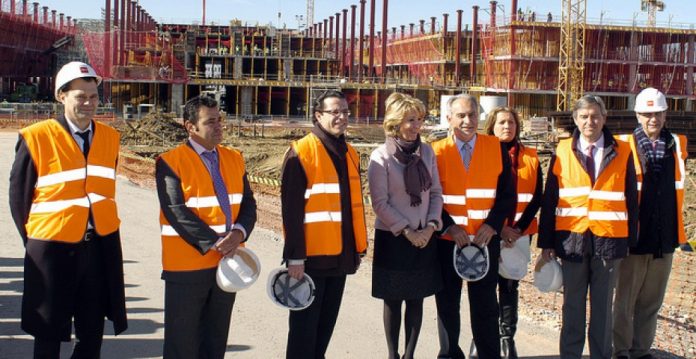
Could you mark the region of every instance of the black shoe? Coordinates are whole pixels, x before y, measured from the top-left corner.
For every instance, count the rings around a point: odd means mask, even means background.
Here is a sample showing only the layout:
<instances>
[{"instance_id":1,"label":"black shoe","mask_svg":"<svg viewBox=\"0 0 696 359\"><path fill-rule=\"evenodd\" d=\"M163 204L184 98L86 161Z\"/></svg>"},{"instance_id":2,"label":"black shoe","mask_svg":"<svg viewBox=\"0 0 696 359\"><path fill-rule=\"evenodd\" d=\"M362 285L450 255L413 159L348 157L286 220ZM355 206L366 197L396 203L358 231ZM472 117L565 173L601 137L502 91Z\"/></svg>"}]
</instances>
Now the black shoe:
<instances>
[{"instance_id":1,"label":"black shoe","mask_svg":"<svg viewBox=\"0 0 696 359\"><path fill-rule=\"evenodd\" d=\"M507 359L517 359L518 357L515 344L514 339L509 337L504 337L506 338L501 338L501 342L502 358Z\"/></svg>"},{"instance_id":2,"label":"black shoe","mask_svg":"<svg viewBox=\"0 0 696 359\"><path fill-rule=\"evenodd\" d=\"M474 341L472 340L471 342L469 356L470 359L478 359L478 355L476 346Z\"/></svg>"},{"instance_id":3,"label":"black shoe","mask_svg":"<svg viewBox=\"0 0 696 359\"><path fill-rule=\"evenodd\" d=\"M645 355L638 358L639 359L654 359L654 358L651 354L647 354Z\"/></svg>"},{"instance_id":4,"label":"black shoe","mask_svg":"<svg viewBox=\"0 0 696 359\"><path fill-rule=\"evenodd\" d=\"M624 355L620 355L622 356L617 356L616 359L629 359L629 357Z\"/></svg>"}]
</instances>

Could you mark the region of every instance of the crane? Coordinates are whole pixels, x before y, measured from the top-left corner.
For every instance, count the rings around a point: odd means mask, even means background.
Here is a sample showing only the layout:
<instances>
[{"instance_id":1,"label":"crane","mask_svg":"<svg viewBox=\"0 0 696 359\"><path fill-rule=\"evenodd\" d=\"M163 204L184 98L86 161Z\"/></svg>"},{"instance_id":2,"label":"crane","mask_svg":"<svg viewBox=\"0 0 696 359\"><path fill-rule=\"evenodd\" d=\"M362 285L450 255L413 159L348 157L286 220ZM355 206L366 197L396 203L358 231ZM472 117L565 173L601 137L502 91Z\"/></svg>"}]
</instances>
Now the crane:
<instances>
[{"instance_id":1,"label":"crane","mask_svg":"<svg viewBox=\"0 0 696 359\"><path fill-rule=\"evenodd\" d=\"M306 28L310 28L314 23L313 18L314 20L314 0L307 0L306 9Z\"/></svg>"},{"instance_id":2,"label":"crane","mask_svg":"<svg viewBox=\"0 0 696 359\"><path fill-rule=\"evenodd\" d=\"M665 5L664 1L656 0L641 0L641 11L648 12L648 24L647 22L648 27L654 27L656 24L656 11L664 11Z\"/></svg>"},{"instance_id":3,"label":"crane","mask_svg":"<svg viewBox=\"0 0 696 359\"><path fill-rule=\"evenodd\" d=\"M559 76L557 92L557 111L565 111L571 108L572 104L583 95L584 83L585 43L586 15L587 0L562 0L562 17L560 27L561 36L560 37L559 66L558 70Z\"/></svg>"}]
</instances>

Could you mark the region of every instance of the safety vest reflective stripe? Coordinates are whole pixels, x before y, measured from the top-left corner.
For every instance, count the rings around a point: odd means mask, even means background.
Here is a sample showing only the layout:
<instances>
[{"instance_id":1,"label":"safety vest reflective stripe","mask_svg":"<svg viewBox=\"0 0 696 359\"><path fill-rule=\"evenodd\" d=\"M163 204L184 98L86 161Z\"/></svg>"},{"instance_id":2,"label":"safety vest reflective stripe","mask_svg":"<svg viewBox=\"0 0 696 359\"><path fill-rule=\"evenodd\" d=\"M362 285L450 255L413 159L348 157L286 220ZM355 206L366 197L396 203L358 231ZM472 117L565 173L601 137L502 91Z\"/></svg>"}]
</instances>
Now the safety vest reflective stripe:
<instances>
[{"instance_id":1,"label":"safety vest reflective stripe","mask_svg":"<svg viewBox=\"0 0 696 359\"><path fill-rule=\"evenodd\" d=\"M49 213L61 211L73 206L77 206L89 208L91 203L97 203L107 198L103 196L95 193L89 193L88 196L74 199L40 202L33 203L31 207L30 213L34 214L41 213Z\"/></svg>"},{"instance_id":2,"label":"safety vest reflective stripe","mask_svg":"<svg viewBox=\"0 0 696 359\"><path fill-rule=\"evenodd\" d=\"M574 208L556 208L556 216L561 217L578 217L587 216L589 220L623 221L627 220L627 212L611 211L588 211L586 207L576 207Z\"/></svg>"},{"instance_id":3,"label":"safety vest reflective stripe","mask_svg":"<svg viewBox=\"0 0 696 359\"><path fill-rule=\"evenodd\" d=\"M76 169L54 173L47 175L38 177L36 184L37 188L48 186L60 183L84 179L86 176L86 172L84 167Z\"/></svg>"},{"instance_id":4,"label":"safety vest reflective stripe","mask_svg":"<svg viewBox=\"0 0 696 359\"><path fill-rule=\"evenodd\" d=\"M111 179L115 179L115 169L107 167L94 165L88 165L87 168L87 176L101 177L104 178Z\"/></svg>"},{"instance_id":5,"label":"safety vest reflective stripe","mask_svg":"<svg viewBox=\"0 0 696 359\"><path fill-rule=\"evenodd\" d=\"M467 211L468 215L468 218L475 219L485 220L488 216L490 210L469 210Z\"/></svg>"},{"instance_id":6,"label":"safety vest reflective stripe","mask_svg":"<svg viewBox=\"0 0 696 359\"><path fill-rule=\"evenodd\" d=\"M168 225L162 225L161 228L161 235L166 236L178 236L178 234L172 226ZM224 233L226 230L226 225L222 224L223 225L213 225L209 226L209 228L217 233Z\"/></svg>"},{"instance_id":7,"label":"safety vest reflective stripe","mask_svg":"<svg viewBox=\"0 0 696 359\"><path fill-rule=\"evenodd\" d=\"M492 189L467 189L466 192L466 196L469 198L495 198L496 194L496 190Z\"/></svg>"},{"instance_id":8,"label":"safety vest reflective stripe","mask_svg":"<svg viewBox=\"0 0 696 359\"><path fill-rule=\"evenodd\" d=\"M588 216L589 220L594 220L617 221L627 221L627 212L605 211L589 211Z\"/></svg>"},{"instance_id":9,"label":"safety vest reflective stripe","mask_svg":"<svg viewBox=\"0 0 696 359\"><path fill-rule=\"evenodd\" d=\"M30 213L34 214L41 213L51 213L63 210L73 206L78 206L88 208L90 207L90 200L86 197L82 197L74 199L66 200L62 200L46 202L41 202L32 204L31 208Z\"/></svg>"},{"instance_id":10,"label":"safety vest reflective stripe","mask_svg":"<svg viewBox=\"0 0 696 359\"><path fill-rule=\"evenodd\" d=\"M466 196L462 195L447 195L443 194L442 196L444 205L445 204L460 205L465 205L466 203Z\"/></svg>"},{"instance_id":11,"label":"safety vest reflective stripe","mask_svg":"<svg viewBox=\"0 0 696 359\"><path fill-rule=\"evenodd\" d=\"M199 208L218 207L219 205L218 200L216 196L205 196L201 197L191 197L186 201L186 206L192 208ZM243 196L241 193L237 193L233 194L228 194L229 201L231 205L237 204L241 204Z\"/></svg>"},{"instance_id":12,"label":"safety vest reflective stripe","mask_svg":"<svg viewBox=\"0 0 696 359\"><path fill-rule=\"evenodd\" d=\"M455 224L460 225L464 225L464 226L468 225L468 218L465 216L451 216L451 217Z\"/></svg>"},{"instance_id":13,"label":"safety vest reflective stripe","mask_svg":"<svg viewBox=\"0 0 696 359\"><path fill-rule=\"evenodd\" d=\"M338 183L314 183L313 186L305 191L305 199L309 199L310 196L316 194L340 194L340 188Z\"/></svg>"},{"instance_id":14,"label":"safety vest reflective stripe","mask_svg":"<svg viewBox=\"0 0 696 359\"><path fill-rule=\"evenodd\" d=\"M640 192L642 189L642 182L637 182L637 190Z\"/></svg>"},{"instance_id":15,"label":"safety vest reflective stripe","mask_svg":"<svg viewBox=\"0 0 696 359\"><path fill-rule=\"evenodd\" d=\"M625 193L616 191L606 191L594 190L589 193L588 198L593 199L605 200L610 201L625 201Z\"/></svg>"},{"instance_id":16,"label":"safety vest reflective stripe","mask_svg":"<svg viewBox=\"0 0 696 359\"><path fill-rule=\"evenodd\" d=\"M94 165L89 165L85 168L83 167L71 170L54 173L44 176L38 177L36 185L37 188L48 186L56 184L85 179L88 176L100 177L115 180L115 170L112 168Z\"/></svg>"},{"instance_id":17,"label":"safety vest reflective stripe","mask_svg":"<svg viewBox=\"0 0 696 359\"><path fill-rule=\"evenodd\" d=\"M532 198L533 198L533 194L529 193L518 193L518 203L526 203L531 202Z\"/></svg>"},{"instance_id":18,"label":"safety vest reflective stripe","mask_svg":"<svg viewBox=\"0 0 696 359\"><path fill-rule=\"evenodd\" d=\"M306 212L304 222L305 223L328 222L341 222L342 215L340 211L333 212L325 211L323 212Z\"/></svg>"},{"instance_id":19,"label":"safety vest reflective stripe","mask_svg":"<svg viewBox=\"0 0 696 359\"><path fill-rule=\"evenodd\" d=\"M681 146L681 142L679 136L673 133L672 135L675 141L675 146L677 158L678 165L678 169L680 176L679 175L680 180L675 182L675 189L684 189L684 183L686 176L685 165L685 161L682 157Z\"/></svg>"},{"instance_id":20,"label":"safety vest reflective stripe","mask_svg":"<svg viewBox=\"0 0 696 359\"><path fill-rule=\"evenodd\" d=\"M591 191L591 187L570 187L566 188L560 188L559 191L559 197L563 198L567 197L571 197L588 196Z\"/></svg>"},{"instance_id":21,"label":"safety vest reflective stripe","mask_svg":"<svg viewBox=\"0 0 696 359\"><path fill-rule=\"evenodd\" d=\"M576 207L570 208L564 207L560 207L555 210L556 216L563 217L573 217L586 216L587 214L587 208L585 207Z\"/></svg>"},{"instance_id":22,"label":"safety vest reflective stripe","mask_svg":"<svg viewBox=\"0 0 696 359\"><path fill-rule=\"evenodd\" d=\"M523 213L521 212L516 212L515 219L514 219L516 222L519 221L519 220L521 217Z\"/></svg>"}]
</instances>

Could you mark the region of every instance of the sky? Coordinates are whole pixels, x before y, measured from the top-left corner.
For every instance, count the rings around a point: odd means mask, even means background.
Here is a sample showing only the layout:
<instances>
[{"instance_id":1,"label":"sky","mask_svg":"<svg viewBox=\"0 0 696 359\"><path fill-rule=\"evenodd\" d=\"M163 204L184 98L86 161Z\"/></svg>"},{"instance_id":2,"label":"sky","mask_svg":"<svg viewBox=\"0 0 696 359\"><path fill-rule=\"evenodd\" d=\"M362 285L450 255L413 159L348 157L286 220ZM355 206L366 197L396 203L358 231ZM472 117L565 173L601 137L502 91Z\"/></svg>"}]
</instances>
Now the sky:
<instances>
[{"instance_id":1,"label":"sky","mask_svg":"<svg viewBox=\"0 0 696 359\"><path fill-rule=\"evenodd\" d=\"M248 24L270 24L297 28L300 23L298 16L306 17L306 0L206 0L206 23L228 24L230 19L239 19ZM488 9L490 5L488 0L390 0L389 4L389 27L419 23L420 19L426 19L426 28L429 29L430 16L437 17L438 28L442 20L442 13L450 13L449 26L450 30L454 29L457 9L463 10L463 24L472 23L472 5L480 6L479 18L488 19ZM640 0L587 0L587 14L588 22L595 23L599 22L626 25L634 21L643 22L647 20L647 14L640 11ZM156 21L166 23L190 23L194 21L201 21L203 0L139 0L139 2ZM687 28L696 28L696 14L694 0L662 0L665 4L665 11L657 13L658 26L665 26L669 23L676 27ZM99 18L106 0L37 0L41 6L47 6L76 18ZM314 0L314 23L319 22L347 8L350 17L350 5L358 5L356 15L359 23L359 0ZM518 0L518 7L541 14L543 19L549 11L556 17L560 15L562 0ZM498 0L498 14L510 15L511 0ZM376 26L381 29L381 17L383 0L376 0ZM366 1L366 22L369 21L369 10L370 0ZM7 7L5 0L2 7Z\"/></svg>"}]
</instances>

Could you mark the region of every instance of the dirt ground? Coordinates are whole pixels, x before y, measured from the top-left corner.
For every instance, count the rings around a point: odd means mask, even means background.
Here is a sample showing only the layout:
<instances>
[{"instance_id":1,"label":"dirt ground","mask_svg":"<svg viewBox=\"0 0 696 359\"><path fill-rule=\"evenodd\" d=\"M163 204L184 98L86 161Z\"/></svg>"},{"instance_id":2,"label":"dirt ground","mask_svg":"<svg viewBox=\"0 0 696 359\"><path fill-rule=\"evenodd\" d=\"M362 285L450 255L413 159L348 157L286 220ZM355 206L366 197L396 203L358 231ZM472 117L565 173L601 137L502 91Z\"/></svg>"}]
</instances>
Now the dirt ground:
<instances>
[{"instance_id":1,"label":"dirt ground","mask_svg":"<svg viewBox=\"0 0 696 359\"><path fill-rule=\"evenodd\" d=\"M669 288L660 317L655 345L660 350L657 354L661 357L696 357L696 305L693 300L696 290L696 282L690 269L696 267L696 257L693 253L678 251L675 257ZM224 143L243 151L249 175L265 179L279 181L283 157L292 140L300 138L309 131L309 127L285 127L272 124L247 124L241 127L236 124L229 124ZM168 120L165 125L159 124L157 128L148 127L146 133L139 136L127 136L123 146L125 153L122 157L119 171L141 186L153 188L154 158L157 154L178 143L185 135L172 130L178 123ZM529 274L522 282L520 288L520 315L555 330L560 330L562 294L542 294L534 288ZM280 206L278 182L267 181L271 184L251 183L257 198L259 211L259 225L280 234ZM383 140L382 129L378 127L351 127L347 135L360 154L362 171L366 171L370 152ZM696 240L696 160L690 158L687 162L688 179L686 184L685 213L685 225L688 237ZM373 224L374 216L370 207L366 205L368 222ZM548 160L542 158L545 173ZM533 263L539 253L536 250L533 254ZM364 194L368 193L368 186L364 183ZM126 127L125 131L133 130Z\"/></svg>"}]
</instances>

